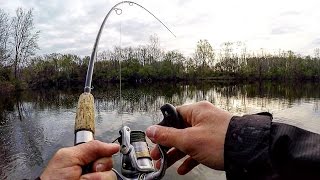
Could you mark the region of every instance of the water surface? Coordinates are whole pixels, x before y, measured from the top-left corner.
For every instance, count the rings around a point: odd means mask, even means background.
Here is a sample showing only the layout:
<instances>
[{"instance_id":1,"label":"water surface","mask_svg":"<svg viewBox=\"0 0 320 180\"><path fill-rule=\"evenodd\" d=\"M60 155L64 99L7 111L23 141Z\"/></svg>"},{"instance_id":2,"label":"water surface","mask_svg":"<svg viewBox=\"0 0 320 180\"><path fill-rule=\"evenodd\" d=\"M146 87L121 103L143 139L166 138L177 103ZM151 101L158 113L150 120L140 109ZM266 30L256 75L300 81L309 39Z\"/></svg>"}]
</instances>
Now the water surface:
<instances>
[{"instance_id":1,"label":"water surface","mask_svg":"<svg viewBox=\"0 0 320 180\"><path fill-rule=\"evenodd\" d=\"M165 84L143 85L122 85L122 101L120 101L119 85L110 85L106 87L92 90L95 98L96 114L96 138L102 141L111 142L119 135L118 132L124 124L134 130L144 130L149 126L163 120L159 108L165 103L171 103L175 105L196 102L202 100L207 100L219 107L229 111L236 115L266 111L270 112L274 115L275 121L291 124L320 134L320 86L316 83L272 83L268 82L247 84L227 83L205 83L197 84ZM73 145L74 136L73 132L75 115L78 98L81 93L81 89L75 90L56 91L52 90L28 91L16 94L6 95L1 95L0 102L0 157L1 161L0 168L0 179L32 179L38 176L46 165L48 161L59 148ZM176 175L176 168L181 164L181 160L168 169L164 179L210 179L225 180L225 172L212 170L204 166L199 166L185 176ZM119 156L115 155L115 165L119 170Z\"/></svg>"}]
</instances>

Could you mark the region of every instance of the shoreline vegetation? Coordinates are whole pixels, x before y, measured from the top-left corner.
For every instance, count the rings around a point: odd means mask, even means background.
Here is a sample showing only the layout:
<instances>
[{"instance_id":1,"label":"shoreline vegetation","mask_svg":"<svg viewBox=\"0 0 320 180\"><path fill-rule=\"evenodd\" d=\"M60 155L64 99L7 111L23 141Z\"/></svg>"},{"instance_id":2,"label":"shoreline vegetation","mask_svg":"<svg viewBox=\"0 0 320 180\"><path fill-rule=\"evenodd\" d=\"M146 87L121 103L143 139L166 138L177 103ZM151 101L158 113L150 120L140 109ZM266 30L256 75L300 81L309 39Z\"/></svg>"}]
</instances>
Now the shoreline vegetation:
<instances>
[{"instance_id":1,"label":"shoreline vegetation","mask_svg":"<svg viewBox=\"0 0 320 180\"><path fill-rule=\"evenodd\" d=\"M215 56L213 48L211 52L200 52L207 47L203 47L202 41L199 41L197 47L194 57L184 57L181 53L174 51L164 52L160 48L156 49L159 53L157 57L154 56L154 52L148 46L142 46L137 48L131 47L121 49L116 46L113 51L104 51L99 54L95 66L93 77L93 86L104 86L104 84L119 83L120 71L120 58L121 60L121 73L122 81L131 83L146 84L157 82L185 82L208 81L238 81L242 82L251 81L263 81L267 80L276 81L302 81L306 80L320 82L320 58L297 55L290 51L282 53L278 55L258 55L254 56L247 54L242 54L240 57L235 54L220 54L221 58L216 58L210 59L209 56ZM88 64L90 58L86 57L82 58L76 55L68 54L59 54L56 53L48 55L34 57L27 66L21 68L18 74L20 75L18 80L13 78L12 68L8 67L0 67L0 74L1 79L7 78L7 83L14 85L15 89L33 88L66 88L74 86L83 86ZM205 44L205 46L210 46L210 44Z\"/></svg>"},{"instance_id":2,"label":"shoreline vegetation","mask_svg":"<svg viewBox=\"0 0 320 180\"><path fill-rule=\"evenodd\" d=\"M151 35L148 43L135 47L119 47L115 46L112 50L105 50L98 53L93 76L93 86L104 86L111 83L118 83L120 75L120 64L121 66L121 80L125 82L142 84L146 84L158 82L171 82L222 81L238 81L243 82L272 80L270 81L302 81L307 80L320 82L320 48L315 48L314 55L303 56L292 51L279 50L272 53L264 49L257 51L249 51L245 43L239 42L226 42L221 44L220 47L213 47L207 39L198 40L193 55L187 56L176 50L170 51L166 51L161 48L159 38L155 35ZM16 12L16 16L10 19L9 15L0 9L0 45L0 92L3 93L13 91L26 89L53 88L66 88L83 86L90 56L82 57L72 54L66 54L54 53L46 55L37 56L36 52L39 48L37 43L39 36L39 31L36 31L33 22L33 17L32 10L28 11L18 8Z\"/></svg>"}]
</instances>

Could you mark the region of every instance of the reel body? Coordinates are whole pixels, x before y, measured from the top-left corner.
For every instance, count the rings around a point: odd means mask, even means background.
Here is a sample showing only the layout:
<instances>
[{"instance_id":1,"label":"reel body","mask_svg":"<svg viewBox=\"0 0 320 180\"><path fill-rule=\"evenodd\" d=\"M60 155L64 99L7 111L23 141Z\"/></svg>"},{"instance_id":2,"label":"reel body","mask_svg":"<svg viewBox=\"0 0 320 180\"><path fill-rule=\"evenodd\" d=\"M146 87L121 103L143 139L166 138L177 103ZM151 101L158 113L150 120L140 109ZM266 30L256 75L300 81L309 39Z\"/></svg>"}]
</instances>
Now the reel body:
<instances>
[{"instance_id":1,"label":"reel body","mask_svg":"<svg viewBox=\"0 0 320 180\"><path fill-rule=\"evenodd\" d=\"M118 179L123 180L144 180L161 179L164 175L167 168L167 151L171 148L160 145L157 146L159 149L161 157L161 164L159 170L156 169L150 156L150 153L148 145L146 141L146 134L142 131L133 131L127 126L125 126L119 131L120 135L118 142L120 143L121 173L120 173L113 169L113 170L117 175ZM163 126L172 127L181 129L185 127L183 121L181 117L178 113L173 105L169 104L165 104L160 108L164 117L162 121L158 124Z\"/></svg>"},{"instance_id":2,"label":"reel body","mask_svg":"<svg viewBox=\"0 0 320 180\"><path fill-rule=\"evenodd\" d=\"M119 132L120 136L118 140L120 144L121 171L120 173L113 169L113 170L117 175L118 179L123 180L144 180L161 179L165 173L167 161L166 154L163 149L159 148L161 156L161 165L159 170L156 169L150 156L150 153L148 145L146 141L145 133L142 131L132 131L128 126L124 126Z\"/></svg>"}]
</instances>

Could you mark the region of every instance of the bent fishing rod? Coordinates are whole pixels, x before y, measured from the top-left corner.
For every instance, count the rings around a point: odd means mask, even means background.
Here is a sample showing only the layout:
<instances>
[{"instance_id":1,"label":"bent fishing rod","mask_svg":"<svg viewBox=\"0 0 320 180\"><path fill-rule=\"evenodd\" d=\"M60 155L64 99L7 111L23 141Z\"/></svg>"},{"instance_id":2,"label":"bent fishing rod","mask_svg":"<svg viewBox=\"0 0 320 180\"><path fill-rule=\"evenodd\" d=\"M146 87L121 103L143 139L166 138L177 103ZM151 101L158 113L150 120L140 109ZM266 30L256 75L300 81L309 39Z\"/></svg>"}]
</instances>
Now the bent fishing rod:
<instances>
[{"instance_id":1,"label":"bent fishing rod","mask_svg":"<svg viewBox=\"0 0 320 180\"><path fill-rule=\"evenodd\" d=\"M120 144L121 173L114 169L113 170L116 174L119 180L143 180L160 179L164 176L167 166L167 159L166 155L169 148L158 144L158 146L161 156L161 163L159 171L156 169L150 156L149 148L146 139L144 131L135 130L131 130L128 126L124 126L119 132L120 136L117 139ZM85 83L84 92L80 95L78 103L75 121L75 137L74 144L76 145L94 140L95 127L94 102L94 98L91 92L92 88L91 87L94 65L97 55L97 50L101 35L106 22L113 11L120 15L123 10L117 7L122 4L128 4L131 6L135 5L145 10L156 19L175 37L174 33L159 19L151 12L139 4L131 1L122 1L113 6L106 15L101 25L94 44L93 49L88 66ZM160 109L164 117L159 125L178 128L183 128L185 127L181 117L174 106L170 104L165 104ZM88 173L91 169L90 165L83 167L83 173Z\"/></svg>"}]
</instances>

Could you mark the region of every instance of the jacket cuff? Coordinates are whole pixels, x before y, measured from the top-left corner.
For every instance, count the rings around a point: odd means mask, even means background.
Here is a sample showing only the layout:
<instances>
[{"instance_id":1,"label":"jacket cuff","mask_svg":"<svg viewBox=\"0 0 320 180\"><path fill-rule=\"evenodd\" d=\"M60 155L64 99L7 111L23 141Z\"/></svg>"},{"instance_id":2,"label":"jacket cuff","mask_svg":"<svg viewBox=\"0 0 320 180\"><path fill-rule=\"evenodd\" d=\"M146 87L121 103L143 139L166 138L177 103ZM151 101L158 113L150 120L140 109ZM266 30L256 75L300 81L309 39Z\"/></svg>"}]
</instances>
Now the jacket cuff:
<instances>
[{"instance_id":1,"label":"jacket cuff","mask_svg":"<svg viewBox=\"0 0 320 180\"><path fill-rule=\"evenodd\" d=\"M246 115L241 117L237 116L232 117L226 135L224 149L224 162L226 174L228 180L239 179L262 179L272 172L270 159L269 154L270 132L272 117L271 113L261 113L253 115Z\"/></svg>"}]
</instances>

